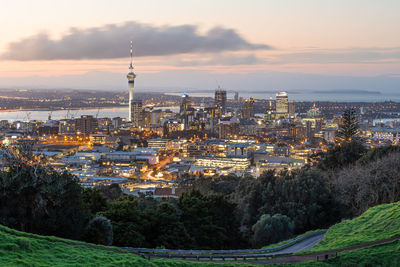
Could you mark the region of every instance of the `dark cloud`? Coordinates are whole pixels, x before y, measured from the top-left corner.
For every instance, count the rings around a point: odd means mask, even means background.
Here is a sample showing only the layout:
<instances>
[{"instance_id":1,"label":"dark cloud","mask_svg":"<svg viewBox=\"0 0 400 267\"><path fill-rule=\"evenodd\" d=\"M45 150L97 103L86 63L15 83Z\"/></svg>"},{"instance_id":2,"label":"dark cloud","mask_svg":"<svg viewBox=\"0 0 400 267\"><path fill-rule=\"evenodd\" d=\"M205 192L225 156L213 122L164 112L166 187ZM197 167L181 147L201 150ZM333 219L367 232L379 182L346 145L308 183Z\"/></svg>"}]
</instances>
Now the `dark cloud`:
<instances>
[{"instance_id":1,"label":"dark cloud","mask_svg":"<svg viewBox=\"0 0 400 267\"><path fill-rule=\"evenodd\" d=\"M58 60L101 59L120 58L128 56L128 50L130 37L133 37L134 43L134 50L135 56L155 56L170 55L188 53L210 53L228 51L270 49L270 46L263 44L254 44L247 41L233 29L218 27L213 28L203 34L199 33L197 26L193 25L169 26L158 27L146 24L142 24L134 22L127 22L123 24L112 24L99 27L84 29L72 28L58 40L51 39L48 34L42 33L25 38L8 44L8 49L0 57L6 59L26 61L29 60Z\"/></svg>"}]
</instances>

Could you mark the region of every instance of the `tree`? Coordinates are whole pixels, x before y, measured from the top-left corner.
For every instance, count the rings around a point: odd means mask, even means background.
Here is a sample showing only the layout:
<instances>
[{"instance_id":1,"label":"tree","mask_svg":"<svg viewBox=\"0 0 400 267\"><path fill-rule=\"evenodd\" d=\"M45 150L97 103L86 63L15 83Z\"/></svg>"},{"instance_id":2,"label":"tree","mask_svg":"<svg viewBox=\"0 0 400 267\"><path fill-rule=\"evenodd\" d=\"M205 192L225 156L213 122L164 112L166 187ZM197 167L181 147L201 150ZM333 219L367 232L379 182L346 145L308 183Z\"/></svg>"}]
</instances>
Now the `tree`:
<instances>
[{"instance_id":1,"label":"tree","mask_svg":"<svg viewBox=\"0 0 400 267\"><path fill-rule=\"evenodd\" d=\"M363 144L356 140L353 140L348 142L344 142L343 144L330 147L327 152L321 153L316 166L321 170L328 171L332 171L337 170L350 165L353 164L367 153L367 150Z\"/></svg>"},{"instance_id":2,"label":"tree","mask_svg":"<svg viewBox=\"0 0 400 267\"><path fill-rule=\"evenodd\" d=\"M339 219L338 212L338 206L333 194L329 187L328 181L320 172L312 170L302 170L300 171L284 172L277 174L272 171L263 173L258 179L247 180L240 183L234 195L234 199L242 215L242 229L250 229L263 214L280 214L285 215L292 219L294 223L294 233L300 233L309 230L327 226L335 222ZM249 231L247 231L247 238L251 238Z\"/></svg>"},{"instance_id":3,"label":"tree","mask_svg":"<svg viewBox=\"0 0 400 267\"><path fill-rule=\"evenodd\" d=\"M96 216L89 222L87 226L83 235L83 239L87 242L104 245L111 245L113 240L113 230L111 222L106 218L103 216Z\"/></svg>"},{"instance_id":4,"label":"tree","mask_svg":"<svg viewBox=\"0 0 400 267\"><path fill-rule=\"evenodd\" d=\"M179 200L178 206L182 212L181 217L181 221L189 235L193 239L192 247L200 249L218 249L231 248L240 245L239 224L235 215L235 204L229 201L222 194L208 195L203 195L198 191L194 190L183 194Z\"/></svg>"},{"instance_id":5,"label":"tree","mask_svg":"<svg viewBox=\"0 0 400 267\"><path fill-rule=\"evenodd\" d=\"M284 215L278 214L271 216L268 214L263 214L257 222L253 225L252 230L253 232L252 243L254 247L261 247L265 245L278 242L290 238L293 234L294 224L292 220L288 217Z\"/></svg>"},{"instance_id":6,"label":"tree","mask_svg":"<svg viewBox=\"0 0 400 267\"><path fill-rule=\"evenodd\" d=\"M145 237L142 233L143 227L146 223L143 219L143 214L140 210L138 206L138 202L136 198L132 196L123 196L117 200L113 201L108 207L106 211L98 213L103 216L104 216L110 220L113 226L114 238L113 244L117 246L147 247L149 246L145 241Z\"/></svg>"},{"instance_id":7,"label":"tree","mask_svg":"<svg viewBox=\"0 0 400 267\"><path fill-rule=\"evenodd\" d=\"M359 131L359 128L356 116L355 110L353 109L349 109L344 111L342 118L343 119L341 127L338 131L337 136L341 142L345 142L352 141Z\"/></svg>"},{"instance_id":8,"label":"tree","mask_svg":"<svg viewBox=\"0 0 400 267\"><path fill-rule=\"evenodd\" d=\"M361 165L350 166L344 169L335 176L332 182L336 190L337 190L338 198L345 207L344 211L346 211L343 216L350 217L360 215L369 208L373 206L385 203L390 203L400 201L400 164L400 152L393 152L388 155L374 161L369 162L368 165Z\"/></svg>"},{"instance_id":9,"label":"tree","mask_svg":"<svg viewBox=\"0 0 400 267\"><path fill-rule=\"evenodd\" d=\"M179 212L175 206L170 203L166 202L162 202L154 209L149 209L144 212L146 212L145 216L149 222L146 228L147 232L145 234L148 241L151 245L151 247L178 248L183 248L187 247L191 243L191 239L186 230L183 224L180 220L180 216Z\"/></svg>"},{"instance_id":10,"label":"tree","mask_svg":"<svg viewBox=\"0 0 400 267\"><path fill-rule=\"evenodd\" d=\"M96 188L85 188L83 192L83 198L85 202L88 206L92 214L95 214L99 212L104 211L107 209L107 205L108 205L106 197Z\"/></svg>"},{"instance_id":11,"label":"tree","mask_svg":"<svg viewBox=\"0 0 400 267\"><path fill-rule=\"evenodd\" d=\"M61 174L47 169L37 164L29 164L16 158L11 163L7 172L0 172L0 223L13 228L23 231L47 235L52 235L74 239L79 239L83 229L89 217L89 212L83 200L82 191L77 179L71 175L65 172Z\"/></svg>"},{"instance_id":12,"label":"tree","mask_svg":"<svg viewBox=\"0 0 400 267\"><path fill-rule=\"evenodd\" d=\"M400 146L386 145L388 146L378 147L370 150L364 155L359 159L358 158L357 163L362 165L366 165L377 160L382 158L392 153L396 153L400 152Z\"/></svg>"},{"instance_id":13,"label":"tree","mask_svg":"<svg viewBox=\"0 0 400 267\"><path fill-rule=\"evenodd\" d=\"M114 183L108 186L104 185L100 186L97 188L103 196L104 195L109 201L113 201L116 200L125 194L122 193L122 191L118 184Z\"/></svg>"}]
</instances>

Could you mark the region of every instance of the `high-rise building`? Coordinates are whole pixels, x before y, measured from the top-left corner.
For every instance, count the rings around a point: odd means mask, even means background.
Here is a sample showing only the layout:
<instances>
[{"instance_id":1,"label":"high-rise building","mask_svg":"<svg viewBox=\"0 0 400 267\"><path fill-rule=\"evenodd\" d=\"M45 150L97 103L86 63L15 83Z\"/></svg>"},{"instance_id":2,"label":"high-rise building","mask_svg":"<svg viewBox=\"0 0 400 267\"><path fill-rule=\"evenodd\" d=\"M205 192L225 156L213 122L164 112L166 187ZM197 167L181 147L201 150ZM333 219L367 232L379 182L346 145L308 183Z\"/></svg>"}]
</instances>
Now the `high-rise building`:
<instances>
[{"instance_id":1,"label":"high-rise building","mask_svg":"<svg viewBox=\"0 0 400 267\"><path fill-rule=\"evenodd\" d=\"M239 132L239 120L235 117L225 117L219 120L218 129L218 134L219 138L223 138L223 139L235 137Z\"/></svg>"},{"instance_id":2,"label":"high-rise building","mask_svg":"<svg viewBox=\"0 0 400 267\"><path fill-rule=\"evenodd\" d=\"M112 120L112 125L114 129L119 129L122 124L122 118L118 117L114 117Z\"/></svg>"},{"instance_id":3,"label":"high-rise building","mask_svg":"<svg viewBox=\"0 0 400 267\"><path fill-rule=\"evenodd\" d=\"M288 98L288 96L286 92L281 92L276 94L276 109L275 116L276 114L276 119L280 119L282 118L287 119L289 115Z\"/></svg>"},{"instance_id":4,"label":"high-rise building","mask_svg":"<svg viewBox=\"0 0 400 267\"><path fill-rule=\"evenodd\" d=\"M78 134L82 134L86 135L97 132L98 127L98 121L93 116L89 115L82 115L81 118L75 119L75 129Z\"/></svg>"},{"instance_id":5,"label":"high-rise building","mask_svg":"<svg viewBox=\"0 0 400 267\"><path fill-rule=\"evenodd\" d=\"M187 113L187 112L191 107L192 104L191 99L188 94L187 95L186 93L182 95L180 107L180 114L181 116Z\"/></svg>"},{"instance_id":6,"label":"high-rise building","mask_svg":"<svg viewBox=\"0 0 400 267\"><path fill-rule=\"evenodd\" d=\"M129 72L127 75L129 90L129 121L133 121L133 116L132 112L134 109L132 106L133 97L134 81L136 77L136 75L133 70L133 51L132 40L130 43L130 59L131 59L129 68Z\"/></svg>"},{"instance_id":7,"label":"high-rise building","mask_svg":"<svg viewBox=\"0 0 400 267\"><path fill-rule=\"evenodd\" d=\"M187 130L190 123L191 122L193 121L194 117L194 111L196 111L192 108L192 104L191 99L188 94L183 94L182 98L181 99L180 110L180 114L181 122L185 123L184 124L185 130Z\"/></svg>"},{"instance_id":8,"label":"high-rise building","mask_svg":"<svg viewBox=\"0 0 400 267\"><path fill-rule=\"evenodd\" d=\"M215 92L215 105L219 110L221 115L224 115L226 112L226 105L227 95L225 90L221 90L219 87Z\"/></svg>"},{"instance_id":9,"label":"high-rise building","mask_svg":"<svg viewBox=\"0 0 400 267\"><path fill-rule=\"evenodd\" d=\"M267 102L267 106L265 116L265 120L268 121L274 120L275 116L275 110L274 110L272 97L270 97L270 98Z\"/></svg>"},{"instance_id":10,"label":"high-rise building","mask_svg":"<svg viewBox=\"0 0 400 267\"><path fill-rule=\"evenodd\" d=\"M254 100L252 97L246 100L245 101L243 106L242 117L246 119L250 119L253 118L255 113L254 108Z\"/></svg>"},{"instance_id":11,"label":"high-rise building","mask_svg":"<svg viewBox=\"0 0 400 267\"><path fill-rule=\"evenodd\" d=\"M130 113L131 117L131 121L133 125L133 126L138 127L143 126L143 116L142 101L140 100L132 100L131 103L131 108Z\"/></svg>"},{"instance_id":12,"label":"high-rise building","mask_svg":"<svg viewBox=\"0 0 400 267\"><path fill-rule=\"evenodd\" d=\"M237 104L239 101L239 92L237 91L235 91L234 100Z\"/></svg>"},{"instance_id":13,"label":"high-rise building","mask_svg":"<svg viewBox=\"0 0 400 267\"><path fill-rule=\"evenodd\" d=\"M295 102L293 101L289 101L289 118L294 118L295 116Z\"/></svg>"}]
</instances>

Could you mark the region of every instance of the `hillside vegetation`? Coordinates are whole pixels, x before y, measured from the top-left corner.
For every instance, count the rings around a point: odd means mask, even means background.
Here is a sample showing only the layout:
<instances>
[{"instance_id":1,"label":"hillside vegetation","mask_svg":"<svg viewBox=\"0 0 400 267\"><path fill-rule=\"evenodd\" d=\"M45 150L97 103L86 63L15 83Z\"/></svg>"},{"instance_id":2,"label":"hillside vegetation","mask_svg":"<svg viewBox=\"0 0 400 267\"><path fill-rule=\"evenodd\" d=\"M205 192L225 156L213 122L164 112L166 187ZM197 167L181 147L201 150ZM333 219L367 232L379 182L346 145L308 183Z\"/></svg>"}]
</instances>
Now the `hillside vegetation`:
<instances>
[{"instance_id":1,"label":"hillside vegetation","mask_svg":"<svg viewBox=\"0 0 400 267\"><path fill-rule=\"evenodd\" d=\"M313 249L298 254L308 254L318 252L345 248L380 240L400 236L400 202L395 203L378 205L369 209L359 217L351 220L347 220L330 227L325 236ZM324 261L308 261L295 263L274 265L275 266L400 266L400 239L387 243L349 251L339 252L338 256Z\"/></svg>"},{"instance_id":2,"label":"hillside vegetation","mask_svg":"<svg viewBox=\"0 0 400 267\"><path fill-rule=\"evenodd\" d=\"M43 236L17 231L0 225L0 266L121 266L215 266L215 263L200 263L159 259L149 261L139 256L114 247L108 247L54 237ZM352 220L344 221L333 226L329 229L323 240L307 253L344 248L400 235L400 202L381 205L369 209L361 216ZM398 266L400 262L400 241L393 242L372 247L338 253L338 257L323 261L318 261L296 263L295 266L329 266L348 265L362 266L370 264L377 266ZM250 266L234 263L219 263L218 266Z\"/></svg>"},{"instance_id":3,"label":"hillside vegetation","mask_svg":"<svg viewBox=\"0 0 400 267\"><path fill-rule=\"evenodd\" d=\"M399 240L388 243L374 246L350 251L342 252L337 255L339 256L323 261L307 261L294 263L282 264L266 265L268 266L291 267L295 266L298 267L306 267L349 266L394 266L400 266L400 241Z\"/></svg>"},{"instance_id":4,"label":"hillside vegetation","mask_svg":"<svg viewBox=\"0 0 400 267\"><path fill-rule=\"evenodd\" d=\"M108 247L54 237L42 236L17 231L0 225L0 266L133 266L131 267L140 266L162 266L166 267L175 266L212 266L215 264L203 263L198 263L168 260L153 260L149 261L141 257L114 247ZM236 264L219 264L219 266L241 266Z\"/></svg>"},{"instance_id":5,"label":"hillside vegetation","mask_svg":"<svg viewBox=\"0 0 400 267\"><path fill-rule=\"evenodd\" d=\"M393 237L400 236L400 202L379 205L369 209L359 217L351 220L347 220L330 227L324 237L312 250L308 251L309 253L343 248Z\"/></svg>"}]
</instances>

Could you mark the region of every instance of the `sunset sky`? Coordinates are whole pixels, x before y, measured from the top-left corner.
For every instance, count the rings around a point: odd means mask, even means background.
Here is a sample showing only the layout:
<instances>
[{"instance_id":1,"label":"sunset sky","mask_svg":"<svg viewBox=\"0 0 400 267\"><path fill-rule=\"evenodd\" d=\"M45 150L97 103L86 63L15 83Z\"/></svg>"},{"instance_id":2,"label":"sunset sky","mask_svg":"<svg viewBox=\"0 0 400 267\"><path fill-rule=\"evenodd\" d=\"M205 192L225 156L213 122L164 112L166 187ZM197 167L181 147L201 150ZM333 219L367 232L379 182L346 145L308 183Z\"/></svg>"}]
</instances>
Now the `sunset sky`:
<instances>
[{"instance_id":1,"label":"sunset sky","mask_svg":"<svg viewBox=\"0 0 400 267\"><path fill-rule=\"evenodd\" d=\"M400 0L345 0L341 1L307 0L300 1L236 0L148 0L144 1L112 0L57 1L51 0L2 1L0 12L0 87L12 85L19 78L23 80L32 76L47 77L73 75L77 77L93 72L127 73L129 42L131 37L134 43L135 67L137 73L146 75L147 84L151 79L151 75L172 70L176 73L188 71L206 72L211 75L226 74L244 74L278 72L349 76L369 76L390 75L397 78L400 73ZM184 77L182 87L191 84L190 77Z\"/></svg>"}]
</instances>

